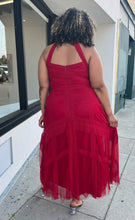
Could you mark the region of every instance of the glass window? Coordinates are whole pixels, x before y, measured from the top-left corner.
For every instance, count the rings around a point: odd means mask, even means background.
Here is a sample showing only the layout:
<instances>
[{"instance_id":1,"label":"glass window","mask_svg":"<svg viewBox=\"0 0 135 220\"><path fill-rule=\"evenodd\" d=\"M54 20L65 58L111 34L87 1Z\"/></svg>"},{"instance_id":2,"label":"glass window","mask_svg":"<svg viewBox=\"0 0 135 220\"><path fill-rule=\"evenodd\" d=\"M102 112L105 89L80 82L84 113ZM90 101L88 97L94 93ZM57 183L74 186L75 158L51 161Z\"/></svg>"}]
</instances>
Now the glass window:
<instances>
[{"instance_id":1,"label":"glass window","mask_svg":"<svg viewBox=\"0 0 135 220\"><path fill-rule=\"evenodd\" d=\"M28 100L28 104L30 104L38 100L39 100L39 95L38 74L38 61L41 54L47 43L47 18L33 5L31 1L25 1L23 0L22 8L23 14L23 21L24 39L25 53L26 73L27 84Z\"/></svg>"},{"instance_id":2,"label":"glass window","mask_svg":"<svg viewBox=\"0 0 135 220\"><path fill-rule=\"evenodd\" d=\"M134 64L133 77L133 85L135 88L135 53L134 55Z\"/></svg>"},{"instance_id":3,"label":"glass window","mask_svg":"<svg viewBox=\"0 0 135 220\"><path fill-rule=\"evenodd\" d=\"M19 109L20 108L19 104L18 83L16 56L15 33L14 28L13 2L14 1L0 1L0 118L1 118Z\"/></svg>"}]
</instances>

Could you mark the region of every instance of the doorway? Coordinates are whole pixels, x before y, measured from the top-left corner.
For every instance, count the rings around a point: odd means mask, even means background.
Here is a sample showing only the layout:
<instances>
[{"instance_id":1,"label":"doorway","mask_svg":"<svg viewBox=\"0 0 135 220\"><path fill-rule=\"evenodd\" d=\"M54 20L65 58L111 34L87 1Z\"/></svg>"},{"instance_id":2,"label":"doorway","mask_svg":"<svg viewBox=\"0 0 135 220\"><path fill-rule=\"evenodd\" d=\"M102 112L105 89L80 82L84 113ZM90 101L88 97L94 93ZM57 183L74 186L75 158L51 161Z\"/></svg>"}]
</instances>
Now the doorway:
<instances>
[{"instance_id":1,"label":"doorway","mask_svg":"<svg viewBox=\"0 0 135 220\"><path fill-rule=\"evenodd\" d=\"M125 94L127 99L133 99L131 98L135 97L135 42L130 36L129 38L129 44L128 59L127 77L126 91Z\"/></svg>"}]
</instances>

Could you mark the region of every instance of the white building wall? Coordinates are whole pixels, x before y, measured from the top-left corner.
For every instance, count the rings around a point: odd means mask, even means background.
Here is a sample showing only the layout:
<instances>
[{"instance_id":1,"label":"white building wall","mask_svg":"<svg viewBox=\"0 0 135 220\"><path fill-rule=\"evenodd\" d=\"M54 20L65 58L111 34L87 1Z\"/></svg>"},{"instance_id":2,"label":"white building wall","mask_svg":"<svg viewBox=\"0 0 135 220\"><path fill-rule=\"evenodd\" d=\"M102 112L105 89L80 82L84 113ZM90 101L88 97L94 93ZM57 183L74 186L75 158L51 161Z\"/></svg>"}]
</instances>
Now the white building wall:
<instances>
[{"instance_id":1,"label":"white building wall","mask_svg":"<svg viewBox=\"0 0 135 220\"><path fill-rule=\"evenodd\" d=\"M102 0L95 0L95 1L99 6L100 4L101 9L102 8L115 22L119 16L119 10L120 4L120 0L112 0L114 1L110 0L106 0L108 1Z\"/></svg>"},{"instance_id":2,"label":"white building wall","mask_svg":"<svg viewBox=\"0 0 135 220\"><path fill-rule=\"evenodd\" d=\"M114 104L114 92L115 68L115 64L116 38L116 32L117 28L115 23L113 24L104 24L100 25L97 27L97 31L95 37L95 46L100 55L103 67L103 74L104 80L108 90L110 101L113 110Z\"/></svg>"},{"instance_id":3,"label":"white building wall","mask_svg":"<svg viewBox=\"0 0 135 220\"><path fill-rule=\"evenodd\" d=\"M26 120L22 123L17 126L5 134L0 138L0 145L1 145L11 137L12 141L13 162L13 163L0 178L0 197L6 188L10 183L19 170L35 148L39 143L43 129L38 126L38 122L39 118L41 115L41 111L40 111L34 115Z\"/></svg>"}]
</instances>

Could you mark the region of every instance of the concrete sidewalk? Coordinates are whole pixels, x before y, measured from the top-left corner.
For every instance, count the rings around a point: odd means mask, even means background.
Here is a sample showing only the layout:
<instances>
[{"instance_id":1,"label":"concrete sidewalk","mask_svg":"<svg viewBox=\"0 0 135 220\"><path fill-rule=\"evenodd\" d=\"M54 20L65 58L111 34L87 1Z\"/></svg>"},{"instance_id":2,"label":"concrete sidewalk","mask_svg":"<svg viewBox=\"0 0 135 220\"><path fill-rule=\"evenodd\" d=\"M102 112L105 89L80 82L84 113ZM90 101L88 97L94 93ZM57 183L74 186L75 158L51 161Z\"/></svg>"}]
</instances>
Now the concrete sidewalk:
<instances>
[{"instance_id":1,"label":"concrete sidewalk","mask_svg":"<svg viewBox=\"0 0 135 220\"><path fill-rule=\"evenodd\" d=\"M69 215L69 208L70 200L68 200L63 203L59 200L55 200L53 201L49 198L43 197L40 189L39 172L39 168L38 149L34 154L31 159L27 161L25 167L15 183L0 205L0 220L63 220L67 220L71 218L75 220L135 220L135 98L132 100L127 100L126 103L125 109L121 109L116 115L119 121L118 134L119 132L119 145L120 167L121 182L119 186L111 185L111 191L109 195L102 198L95 199L89 196L84 202L83 206L79 208L77 213L73 216Z\"/></svg>"}]
</instances>

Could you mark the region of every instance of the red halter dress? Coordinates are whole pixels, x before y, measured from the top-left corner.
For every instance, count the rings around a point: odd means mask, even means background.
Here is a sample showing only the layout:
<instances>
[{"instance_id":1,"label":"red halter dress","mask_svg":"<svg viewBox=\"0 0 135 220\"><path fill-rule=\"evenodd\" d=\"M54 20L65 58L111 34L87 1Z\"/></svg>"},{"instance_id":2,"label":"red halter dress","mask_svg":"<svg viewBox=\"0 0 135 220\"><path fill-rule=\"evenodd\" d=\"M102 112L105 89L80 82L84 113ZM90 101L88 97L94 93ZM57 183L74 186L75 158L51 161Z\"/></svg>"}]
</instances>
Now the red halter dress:
<instances>
[{"instance_id":1,"label":"red halter dress","mask_svg":"<svg viewBox=\"0 0 135 220\"><path fill-rule=\"evenodd\" d=\"M119 171L119 153L117 129L109 126L107 116L99 100L90 85L89 76L88 65L81 48L77 42L74 46L81 58L81 62L65 66L51 63L51 59L56 46L55 42L51 48L46 62L48 71L51 89L47 98L44 114L44 124L45 126L41 136L40 145L40 151L39 155L40 159L40 178L45 196L50 197L53 199L61 199L62 201L74 198L79 199L85 198L89 195L95 198L104 196L110 192L110 184L120 184Z\"/></svg>"}]
</instances>

